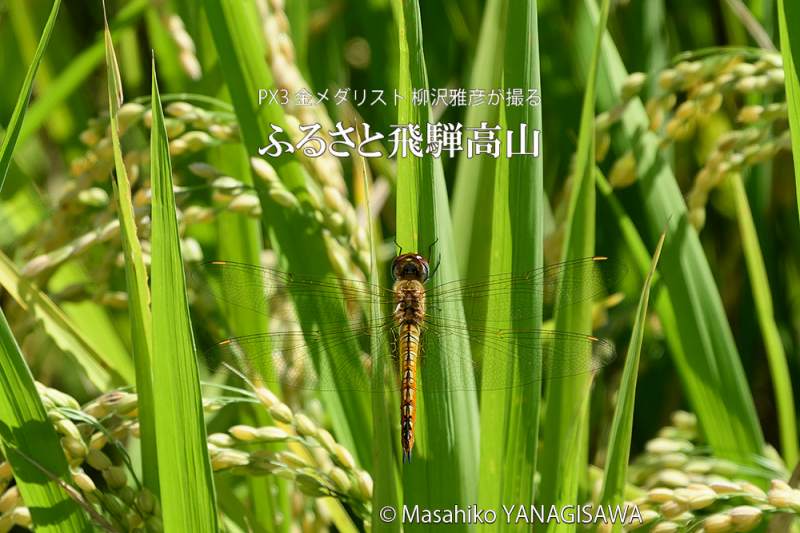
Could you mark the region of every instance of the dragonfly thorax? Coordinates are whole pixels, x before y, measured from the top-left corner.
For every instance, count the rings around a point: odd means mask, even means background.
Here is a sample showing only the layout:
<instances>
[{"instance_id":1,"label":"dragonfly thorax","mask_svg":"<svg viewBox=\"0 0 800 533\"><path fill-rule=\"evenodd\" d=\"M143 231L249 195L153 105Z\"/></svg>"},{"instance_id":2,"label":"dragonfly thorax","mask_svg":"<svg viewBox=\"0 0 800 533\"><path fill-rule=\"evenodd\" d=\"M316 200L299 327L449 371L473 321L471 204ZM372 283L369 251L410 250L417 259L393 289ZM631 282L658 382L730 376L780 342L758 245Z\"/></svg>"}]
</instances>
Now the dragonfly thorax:
<instances>
[{"instance_id":1,"label":"dragonfly thorax","mask_svg":"<svg viewBox=\"0 0 800 533\"><path fill-rule=\"evenodd\" d=\"M425 314L425 290L422 282L415 280L399 280L395 282L393 289L395 302L394 317L397 324L410 323L421 325Z\"/></svg>"}]
</instances>

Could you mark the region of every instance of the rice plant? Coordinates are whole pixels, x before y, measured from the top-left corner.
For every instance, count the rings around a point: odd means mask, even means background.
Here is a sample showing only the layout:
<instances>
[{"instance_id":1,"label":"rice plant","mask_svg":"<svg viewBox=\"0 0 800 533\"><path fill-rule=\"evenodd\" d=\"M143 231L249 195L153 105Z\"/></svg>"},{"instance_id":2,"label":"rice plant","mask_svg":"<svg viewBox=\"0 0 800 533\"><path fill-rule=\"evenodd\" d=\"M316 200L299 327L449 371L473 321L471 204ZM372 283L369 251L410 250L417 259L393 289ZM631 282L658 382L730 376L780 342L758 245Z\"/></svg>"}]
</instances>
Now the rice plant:
<instances>
[{"instance_id":1,"label":"rice plant","mask_svg":"<svg viewBox=\"0 0 800 533\"><path fill-rule=\"evenodd\" d=\"M8 0L0 7L3 85L0 89L0 348L0 531L88 531L506 531L799 531L800 480L797 402L800 366L800 163L791 156L800 149L800 9L789 1L648 2L496 0L375 0L361 4L315 0L67 2Z\"/></svg>"}]
</instances>

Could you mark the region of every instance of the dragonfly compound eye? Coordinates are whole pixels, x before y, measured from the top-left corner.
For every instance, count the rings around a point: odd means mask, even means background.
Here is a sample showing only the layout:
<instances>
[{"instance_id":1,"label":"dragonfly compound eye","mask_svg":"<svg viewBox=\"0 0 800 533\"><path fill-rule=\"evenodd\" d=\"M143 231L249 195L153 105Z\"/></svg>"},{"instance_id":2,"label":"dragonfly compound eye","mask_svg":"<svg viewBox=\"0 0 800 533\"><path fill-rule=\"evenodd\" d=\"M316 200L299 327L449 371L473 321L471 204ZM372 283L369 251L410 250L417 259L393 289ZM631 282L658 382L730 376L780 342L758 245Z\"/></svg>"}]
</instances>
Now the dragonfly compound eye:
<instances>
[{"instance_id":1,"label":"dragonfly compound eye","mask_svg":"<svg viewBox=\"0 0 800 533\"><path fill-rule=\"evenodd\" d=\"M422 269L422 280L423 282L428 280L430 275L429 268L429 266L427 262L423 262L421 263Z\"/></svg>"}]
</instances>

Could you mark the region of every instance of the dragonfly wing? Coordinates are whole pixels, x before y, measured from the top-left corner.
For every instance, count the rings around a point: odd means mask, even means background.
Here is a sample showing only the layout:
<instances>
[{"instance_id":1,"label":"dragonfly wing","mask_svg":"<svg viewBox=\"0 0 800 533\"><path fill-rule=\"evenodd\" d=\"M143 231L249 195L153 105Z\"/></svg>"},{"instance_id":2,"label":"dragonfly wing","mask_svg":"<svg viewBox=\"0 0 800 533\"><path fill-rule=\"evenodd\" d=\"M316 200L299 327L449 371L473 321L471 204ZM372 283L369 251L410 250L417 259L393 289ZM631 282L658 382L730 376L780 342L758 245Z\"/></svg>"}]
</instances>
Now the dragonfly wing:
<instances>
[{"instance_id":1,"label":"dragonfly wing","mask_svg":"<svg viewBox=\"0 0 800 533\"><path fill-rule=\"evenodd\" d=\"M624 275L624 270L617 268L613 270L607 268L605 257L590 257L555 264L520 274L500 274L482 278L458 280L432 287L426 291L430 314L441 318L460 321L460 316L448 316L448 303L462 301L467 323L485 322L498 323L504 321L521 322L541 315L534 305L538 298L547 307L557 302L561 305L568 305L593 299L605 293L606 280Z\"/></svg>"},{"instance_id":2,"label":"dragonfly wing","mask_svg":"<svg viewBox=\"0 0 800 533\"><path fill-rule=\"evenodd\" d=\"M532 330L501 328L494 329L459 327L432 322L427 325L422 337L422 347L420 389L432 391L463 389L497 390L516 387L540 381L564 378L598 371L612 361L616 355L613 345L606 340L591 336L547 330ZM470 342L473 353L469 355L446 353L444 339L449 335L462 337Z\"/></svg>"},{"instance_id":3,"label":"dragonfly wing","mask_svg":"<svg viewBox=\"0 0 800 533\"><path fill-rule=\"evenodd\" d=\"M369 346L368 336L376 333L382 328L350 327L337 330L315 331L310 332L296 331L251 335L226 339L205 352L206 360L210 366L225 362L231 364L251 378L291 389L330 391L372 391L380 382L373 382L372 371L381 364L384 369L383 386L390 390L398 389L394 360L387 349L384 353L371 357L361 349ZM347 353L347 357L328 355Z\"/></svg>"},{"instance_id":4,"label":"dragonfly wing","mask_svg":"<svg viewBox=\"0 0 800 533\"><path fill-rule=\"evenodd\" d=\"M254 265L222 261L213 261L205 265L206 273L219 282L215 284L203 284L204 288L221 302L265 315L275 312L275 308L281 301L280 295L290 294L296 309L301 316L315 316L318 323L340 322L343 317L350 317L360 312L369 302L376 301L381 304L391 299L391 291L364 281L346 279L327 276L322 277L296 274Z\"/></svg>"}]
</instances>

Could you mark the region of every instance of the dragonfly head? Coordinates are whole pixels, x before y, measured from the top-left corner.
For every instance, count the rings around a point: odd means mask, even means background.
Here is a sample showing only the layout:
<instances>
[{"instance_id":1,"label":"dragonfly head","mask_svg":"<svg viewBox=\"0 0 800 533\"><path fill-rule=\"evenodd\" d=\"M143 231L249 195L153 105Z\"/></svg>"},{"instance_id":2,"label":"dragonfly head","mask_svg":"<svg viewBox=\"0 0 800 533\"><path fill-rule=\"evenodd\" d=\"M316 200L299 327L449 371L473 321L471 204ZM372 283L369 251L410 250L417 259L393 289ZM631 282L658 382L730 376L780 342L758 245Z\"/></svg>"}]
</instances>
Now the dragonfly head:
<instances>
[{"instance_id":1,"label":"dragonfly head","mask_svg":"<svg viewBox=\"0 0 800 533\"><path fill-rule=\"evenodd\" d=\"M395 280L416 280L423 283L427 281L429 277L429 263L423 256L413 253L408 253L396 257L393 262L392 267L392 275Z\"/></svg>"}]
</instances>

